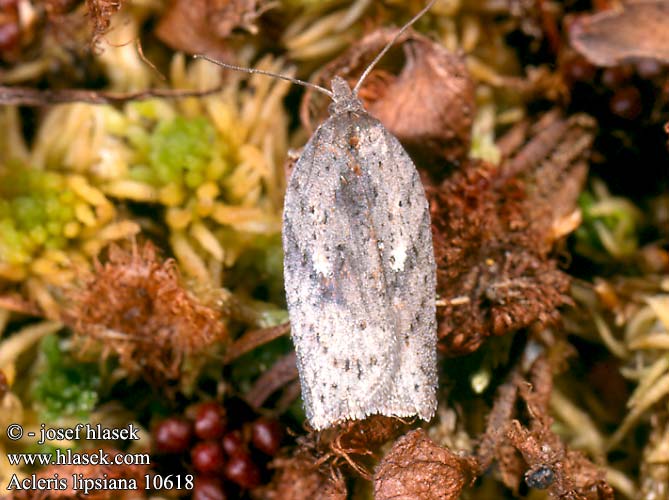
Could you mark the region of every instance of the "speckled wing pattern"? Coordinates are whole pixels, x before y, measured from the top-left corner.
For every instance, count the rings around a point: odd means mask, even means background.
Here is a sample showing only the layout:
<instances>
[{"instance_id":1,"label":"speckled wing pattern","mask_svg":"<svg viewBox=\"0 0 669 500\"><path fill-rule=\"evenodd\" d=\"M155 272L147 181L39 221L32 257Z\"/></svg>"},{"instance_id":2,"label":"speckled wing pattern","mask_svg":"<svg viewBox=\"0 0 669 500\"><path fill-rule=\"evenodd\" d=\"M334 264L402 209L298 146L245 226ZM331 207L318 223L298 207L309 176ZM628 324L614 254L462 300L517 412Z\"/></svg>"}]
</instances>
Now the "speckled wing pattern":
<instances>
[{"instance_id":1,"label":"speckled wing pattern","mask_svg":"<svg viewBox=\"0 0 669 500\"><path fill-rule=\"evenodd\" d=\"M397 139L378 121L361 109L336 113L320 126L307 144L291 175L285 198L283 223L284 271L288 306L307 418L315 429L322 429L347 419L360 419L372 414L403 417L415 416L429 421L436 409L436 373L435 266L428 204L417 170Z\"/></svg>"}]
</instances>

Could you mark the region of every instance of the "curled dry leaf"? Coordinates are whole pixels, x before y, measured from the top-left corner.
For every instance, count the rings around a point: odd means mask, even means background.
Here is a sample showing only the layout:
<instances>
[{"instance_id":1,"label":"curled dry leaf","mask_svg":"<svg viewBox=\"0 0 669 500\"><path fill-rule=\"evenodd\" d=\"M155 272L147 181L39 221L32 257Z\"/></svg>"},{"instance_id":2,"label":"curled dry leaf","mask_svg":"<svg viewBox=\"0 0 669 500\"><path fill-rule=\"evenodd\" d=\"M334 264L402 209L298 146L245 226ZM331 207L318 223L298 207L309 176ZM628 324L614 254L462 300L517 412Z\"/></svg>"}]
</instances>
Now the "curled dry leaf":
<instances>
[{"instance_id":1,"label":"curled dry leaf","mask_svg":"<svg viewBox=\"0 0 669 500\"><path fill-rule=\"evenodd\" d=\"M181 285L175 262L171 259L163 261L158 258L156 248L148 241L141 249L134 245L131 252L114 245L110 246L108 262L104 264L96 262L94 275L87 279L81 288L71 293L72 306L66 313L68 322L73 325L77 336L84 341L84 351L93 348L94 341L101 342L103 355L117 354L121 365L132 376L141 374L148 380L156 384L180 378L182 359L197 353L203 353L215 343L225 339L227 332L219 312L202 304Z\"/></svg>"},{"instance_id":2,"label":"curled dry leaf","mask_svg":"<svg viewBox=\"0 0 669 500\"><path fill-rule=\"evenodd\" d=\"M446 500L459 498L462 489L473 482L478 470L475 459L460 456L445 448L439 446L432 441L421 428L410 432L398 439L377 468L374 479L374 499L379 500L405 500L416 499L429 500L433 499Z\"/></svg>"},{"instance_id":3,"label":"curled dry leaf","mask_svg":"<svg viewBox=\"0 0 669 500\"><path fill-rule=\"evenodd\" d=\"M377 96L367 96L369 112L383 123L394 135L400 139L414 157L442 158L453 164L458 164L466 158L470 148L471 130L474 113L474 86L461 56L451 54L440 45L417 35L403 45L406 63L398 77L390 81L385 88L381 87Z\"/></svg>"},{"instance_id":4,"label":"curled dry leaf","mask_svg":"<svg viewBox=\"0 0 669 500\"><path fill-rule=\"evenodd\" d=\"M623 3L621 9L607 10L592 15L576 18L570 26L569 33L571 45L594 64L602 66L613 66L632 58L652 58L669 64L669 4L664 0L637 0Z\"/></svg>"},{"instance_id":5,"label":"curled dry leaf","mask_svg":"<svg viewBox=\"0 0 669 500\"><path fill-rule=\"evenodd\" d=\"M426 165L445 159L454 165L463 162L469 150L474 109L474 85L465 66L463 56L448 52L444 47L417 33L413 32L400 38L405 57L404 65L397 76L390 70L374 70L359 92L369 113L380 120L389 131L399 139L415 160ZM388 41L396 35L397 30L376 30L362 39L341 56L330 63L317 74L316 83L329 87L331 78L335 75L342 75L353 85L366 66ZM315 100L312 92L306 91L300 114L306 127L311 128L310 110L316 109L316 118L319 122L325 115L325 107Z\"/></svg>"},{"instance_id":6,"label":"curled dry leaf","mask_svg":"<svg viewBox=\"0 0 669 500\"><path fill-rule=\"evenodd\" d=\"M251 31L254 30L253 23L259 14L256 0L174 0L163 15L158 24L156 31L157 37L171 48L191 54L203 54L214 58L223 60L230 59L231 53L227 39L235 28L241 27Z\"/></svg>"},{"instance_id":7,"label":"curled dry leaf","mask_svg":"<svg viewBox=\"0 0 669 500\"><path fill-rule=\"evenodd\" d=\"M466 169L456 172L439 186L428 188L427 193L430 200L440 302L438 310L440 349L451 356L475 351L487 336L506 334L536 323L547 324L558 319L558 306L568 302L569 277L558 269L558 262L550 253L556 242L575 228L579 220L576 204L587 170L585 159L593 139L594 122L583 114L564 119L551 112L532 127L522 124L503 141L501 149L510 155L498 168L485 163L473 162Z\"/></svg>"}]
</instances>

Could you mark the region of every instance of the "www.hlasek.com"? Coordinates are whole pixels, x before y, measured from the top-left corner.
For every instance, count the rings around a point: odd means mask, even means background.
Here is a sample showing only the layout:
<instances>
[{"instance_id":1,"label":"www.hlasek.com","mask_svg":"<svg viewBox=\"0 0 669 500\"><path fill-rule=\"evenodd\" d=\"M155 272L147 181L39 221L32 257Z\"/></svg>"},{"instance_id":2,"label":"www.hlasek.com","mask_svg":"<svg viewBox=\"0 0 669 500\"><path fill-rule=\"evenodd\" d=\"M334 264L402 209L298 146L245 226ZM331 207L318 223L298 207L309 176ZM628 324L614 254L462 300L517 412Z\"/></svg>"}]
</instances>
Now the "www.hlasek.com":
<instances>
[{"instance_id":1,"label":"www.hlasek.com","mask_svg":"<svg viewBox=\"0 0 669 500\"><path fill-rule=\"evenodd\" d=\"M194 485L194 475L164 475L146 474L141 477L119 477L114 472L114 467L137 466L150 466L150 456L146 453L110 453L100 449L93 451L79 452L68 449L56 449L54 453L7 453L7 460L11 466L22 467L62 466L50 475L46 474L34 473L30 475L12 474L5 489L9 491L73 491L87 495L95 491L146 490L192 490ZM121 440L130 441L139 439L139 429L132 424L122 428L108 428L98 424L78 424L74 427L62 428L54 428L41 424L39 434L31 431L25 432L20 424L12 424L7 428L6 435L11 441L33 438L36 444L41 445L58 441L85 439L89 441L105 440ZM94 467L87 469L87 474L81 472L81 466ZM72 474L67 474L67 466L72 466Z\"/></svg>"}]
</instances>

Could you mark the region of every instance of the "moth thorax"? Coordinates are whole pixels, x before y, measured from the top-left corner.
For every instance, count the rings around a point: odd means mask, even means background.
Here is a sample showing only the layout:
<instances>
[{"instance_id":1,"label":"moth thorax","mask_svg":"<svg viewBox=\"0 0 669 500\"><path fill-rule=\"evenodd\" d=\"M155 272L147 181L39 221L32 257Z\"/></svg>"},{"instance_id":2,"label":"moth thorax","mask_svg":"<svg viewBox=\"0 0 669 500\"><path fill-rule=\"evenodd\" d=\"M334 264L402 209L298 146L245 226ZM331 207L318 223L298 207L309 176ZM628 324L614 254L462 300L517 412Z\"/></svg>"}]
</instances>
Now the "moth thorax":
<instances>
[{"instance_id":1,"label":"moth thorax","mask_svg":"<svg viewBox=\"0 0 669 500\"><path fill-rule=\"evenodd\" d=\"M359 111L363 110L362 104L358 97L352 91L346 80L339 76L335 76L331 83L331 88L333 95L333 102L329 105L329 111L330 115L338 114L349 111Z\"/></svg>"}]
</instances>

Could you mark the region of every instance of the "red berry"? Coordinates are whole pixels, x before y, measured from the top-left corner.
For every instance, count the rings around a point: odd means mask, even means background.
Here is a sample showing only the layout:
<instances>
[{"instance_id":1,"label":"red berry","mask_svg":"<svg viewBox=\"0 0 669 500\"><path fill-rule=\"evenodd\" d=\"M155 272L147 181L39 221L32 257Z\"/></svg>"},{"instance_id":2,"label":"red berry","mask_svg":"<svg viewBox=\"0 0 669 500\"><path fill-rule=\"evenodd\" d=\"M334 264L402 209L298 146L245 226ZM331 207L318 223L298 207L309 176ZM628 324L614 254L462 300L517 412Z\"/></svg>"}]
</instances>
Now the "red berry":
<instances>
[{"instance_id":1,"label":"red berry","mask_svg":"<svg viewBox=\"0 0 669 500\"><path fill-rule=\"evenodd\" d=\"M224 410L221 405L213 401L198 404L195 413L195 423L194 421L195 434L202 439L219 439L224 433L226 424L225 419Z\"/></svg>"},{"instance_id":2,"label":"red berry","mask_svg":"<svg viewBox=\"0 0 669 500\"><path fill-rule=\"evenodd\" d=\"M615 89L627 82L632 75L632 68L629 66L615 66L604 69L602 73L601 80L604 85L610 89Z\"/></svg>"},{"instance_id":3,"label":"red berry","mask_svg":"<svg viewBox=\"0 0 669 500\"><path fill-rule=\"evenodd\" d=\"M214 441L203 441L195 445L191 451L191 459L195 470L201 473L212 473L219 472L223 467L225 458L221 445Z\"/></svg>"},{"instance_id":4,"label":"red berry","mask_svg":"<svg viewBox=\"0 0 669 500\"><path fill-rule=\"evenodd\" d=\"M222 439L222 445L224 450L226 454L230 457L240 454L245 454L246 452L241 432L238 430L234 430L224 435Z\"/></svg>"},{"instance_id":5,"label":"red berry","mask_svg":"<svg viewBox=\"0 0 669 500\"><path fill-rule=\"evenodd\" d=\"M628 86L617 90L612 97L609 103L609 107L612 114L630 120L634 120L641 114L642 110L641 96L639 90L635 87Z\"/></svg>"},{"instance_id":6,"label":"red berry","mask_svg":"<svg viewBox=\"0 0 669 500\"><path fill-rule=\"evenodd\" d=\"M18 22L18 20L15 22L10 21L8 22L0 22L0 50L11 50L17 47L20 41L20 36L21 34Z\"/></svg>"},{"instance_id":7,"label":"red berry","mask_svg":"<svg viewBox=\"0 0 669 500\"><path fill-rule=\"evenodd\" d=\"M153 431L153 435L156 451L163 453L181 453L188 449L192 435L192 428L191 423L184 419L177 417L170 417L157 424Z\"/></svg>"},{"instance_id":8,"label":"red berry","mask_svg":"<svg viewBox=\"0 0 669 500\"><path fill-rule=\"evenodd\" d=\"M258 418L252 425L252 435L251 439L255 448L267 455L273 456L278 452L283 436L283 430L278 421L264 418Z\"/></svg>"},{"instance_id":9,"label":"red berry","mask_svg":"<svg viewBox=\"0 0 669 500\"><path fill-rule=\"evenodd\" d=\"M594 79L596 72L596 68L584 58L580 56L573 56L562 63L561 68L562 73L565 79L569 83L582 82L586 83L590 82Z\"/></svg>"},{"instance_id":10,"label":"red berry","mask_svg":"<svg viewBox=\"0 0 669 500\"><path fill-rule=\"evenodd\" d=\"M193 500L225 500L226 497L221 480L215 477L207 476L199 476L195 478L193 492L191 498Z\"/></svg>"},{"instance_id":11,"label":"red berry","mask_svg":"<svg viewBox=\"0 0 669 500\"><path fill-rule=\"evenodd\" d=\"M259 485L261 481L260 470L248 454L238 454L230 458L230 459L226 464L224 470L224 474L226 478L243 488L250 489Z\"/></svg>"}]
</instances>

